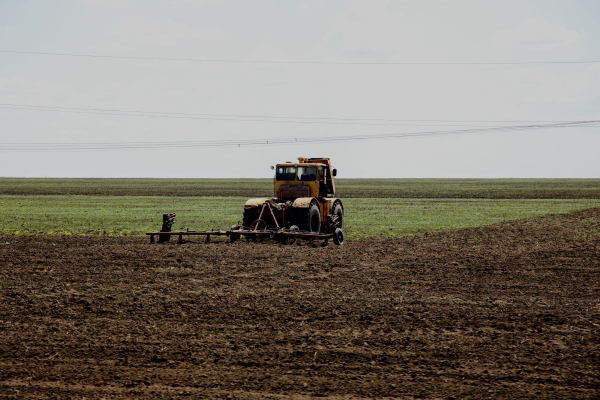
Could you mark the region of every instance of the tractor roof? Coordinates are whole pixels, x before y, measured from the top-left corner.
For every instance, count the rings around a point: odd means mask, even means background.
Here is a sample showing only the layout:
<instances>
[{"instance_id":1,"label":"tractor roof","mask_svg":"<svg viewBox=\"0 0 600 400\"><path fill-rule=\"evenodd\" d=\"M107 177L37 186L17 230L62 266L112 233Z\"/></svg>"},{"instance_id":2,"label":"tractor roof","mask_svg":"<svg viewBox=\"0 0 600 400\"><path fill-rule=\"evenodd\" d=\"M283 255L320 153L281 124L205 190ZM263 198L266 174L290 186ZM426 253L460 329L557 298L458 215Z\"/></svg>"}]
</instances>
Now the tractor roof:
<instances>
[{"instance_id":1,"label":"tractor roof","mask_svg":"<svg viewBox=\"0 0 600 400\"><path fill-rule=\"evenodd\" d=\"M275 165L280 166L321 166L326 167L326 164L320 163L301 163L297 162L293 163L291 162L288 162L284 163L279 163Z\"/></svg>"}]
</instances>

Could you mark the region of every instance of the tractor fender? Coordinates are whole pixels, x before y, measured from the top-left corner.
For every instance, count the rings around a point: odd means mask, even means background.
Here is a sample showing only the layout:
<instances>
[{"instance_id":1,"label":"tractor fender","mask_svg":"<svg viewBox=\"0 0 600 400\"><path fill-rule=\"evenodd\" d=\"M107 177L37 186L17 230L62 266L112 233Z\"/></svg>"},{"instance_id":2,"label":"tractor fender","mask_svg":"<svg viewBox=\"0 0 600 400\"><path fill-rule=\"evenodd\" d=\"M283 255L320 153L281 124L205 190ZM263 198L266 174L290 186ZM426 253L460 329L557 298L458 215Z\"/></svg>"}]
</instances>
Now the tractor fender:
<instances>
[{"instance_id":1,"label":"tractor fender","mask_svg":"<svg viewBox=\"0 0 600 400\"><path fill-rule=\"evenodd\" d=\"M344 207L341 200L339 199L335 199L332 204L332 208L337 204L339 204L343 211L344 209Z\"/></svg>"},{"instance_id":2,"label":"tractor fender","mask_svg":"<svg viewBox=\"0 0 600 400\"><path fill-rule=\"evenodd\" d=\"M326 198L324 202L326 206L325 209L327 210L327 214L331 213L333 209L333 207L337 204L339 204L343 211L344 208L342 203L340 199L334 198Z\"/></svg>"},{"instance_id":3,"label":"tractor fender","mask_svg":"<svg viewBox=\"0 0 600 400\"><path fill-rule=\"evenodd\" d=\"M254 198L256 199L251 199L247 200L245 204L245 208L252 208L257 207L262 205L266 202L270 200L271 199L265 198Z\"/></svg>"},{"instance_id":4,"label":"tractor fender","mask_svg":"<svg viewBox=\"0 0 600 400\"><path fill-rule=\"evenodd\" d=\"M311 197L302 197L304 198L299 198L295 199L292 205L293 208L309 208L312 202L317 203L318 203L316 199Z\"/></svg>"}]
</instances>

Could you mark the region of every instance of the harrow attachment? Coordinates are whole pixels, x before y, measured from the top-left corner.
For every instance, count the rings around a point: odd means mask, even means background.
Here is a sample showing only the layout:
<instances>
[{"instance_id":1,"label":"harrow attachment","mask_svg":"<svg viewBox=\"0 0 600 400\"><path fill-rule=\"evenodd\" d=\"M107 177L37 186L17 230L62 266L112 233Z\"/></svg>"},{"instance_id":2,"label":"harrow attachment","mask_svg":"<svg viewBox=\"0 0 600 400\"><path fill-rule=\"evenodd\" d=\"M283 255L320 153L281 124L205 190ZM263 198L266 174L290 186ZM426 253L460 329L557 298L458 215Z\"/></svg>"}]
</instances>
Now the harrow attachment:
<instances>
[{"instance_id":1,"label":"harrow attachment","mask_svg":"<svg viewBox=\"0 0 600 400\"><path fill-rule=\"evenodd\" d=\"M183 236L204 236L207 243L211 241L211 236L227 236L232 243L244 237L249 240L257 240L272 239L285 244L292 244L298 239L309 241L322 240L325 247L328 244L330 239L337 245L342 245L344 242L344 236L341 228L336 228L332 233L318 233L299 230L297 226L293 225L288 228L279 226L276 222L271 228L264 220L260 219L256 220L249 228L244 228L237 225L232 226L230 230L213 230L201 231L197 230L175 231L171 231L176 213L171 213L167 214L163 214L163 223L161 231L157 232L149 232L145 234L150 236L150 242L155 244L155 237L157 237L159 243L170 241L171 236L178 236L178 243L183 243Z\"/></svg>"}]
</instances>

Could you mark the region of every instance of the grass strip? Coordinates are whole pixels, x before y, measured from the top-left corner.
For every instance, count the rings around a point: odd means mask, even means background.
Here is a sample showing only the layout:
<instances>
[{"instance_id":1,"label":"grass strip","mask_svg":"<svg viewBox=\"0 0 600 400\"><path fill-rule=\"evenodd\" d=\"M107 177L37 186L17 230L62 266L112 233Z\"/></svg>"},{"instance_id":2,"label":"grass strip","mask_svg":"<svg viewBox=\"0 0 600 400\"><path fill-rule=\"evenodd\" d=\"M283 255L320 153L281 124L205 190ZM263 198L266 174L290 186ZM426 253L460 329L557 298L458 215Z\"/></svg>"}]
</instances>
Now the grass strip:
<instances>
[{"instance_id":1,"label":"grass strip","mask_svg":"<svg viewBox=\"0 0 600 400\"><path fill-rule=\"evenodd\" d=\"M600 199L600 179L336 179L337 196L343 198L475 198L501 199L572 199L591 198ZM0 178L0 195L68 195L117 196L157 196L180 197L225 196L250 198L257 197L271 197L273 193L273 179L81 179L39 178Z\"/></svg>"},{"instance_id":2,"label":"grass strip","mask_svg":"<svg viewBox=\"0 0 600 400\"><path fill-rule=\"evenodd\" d=\"M241 221L245 197L96 196L67 195L0 195L0 233L7 234L38 235L121 236L137 236L160 229L162 213L177 212L175 230L196 229L227 229L232 225ZM398 237L468 227L483 226L498 222L531 217L552 213L562 213L600 206L600 199L555 199L549 200L529 199L436 199L375 198L344 198L346 238Z\"/></svg>"}]
</instances>

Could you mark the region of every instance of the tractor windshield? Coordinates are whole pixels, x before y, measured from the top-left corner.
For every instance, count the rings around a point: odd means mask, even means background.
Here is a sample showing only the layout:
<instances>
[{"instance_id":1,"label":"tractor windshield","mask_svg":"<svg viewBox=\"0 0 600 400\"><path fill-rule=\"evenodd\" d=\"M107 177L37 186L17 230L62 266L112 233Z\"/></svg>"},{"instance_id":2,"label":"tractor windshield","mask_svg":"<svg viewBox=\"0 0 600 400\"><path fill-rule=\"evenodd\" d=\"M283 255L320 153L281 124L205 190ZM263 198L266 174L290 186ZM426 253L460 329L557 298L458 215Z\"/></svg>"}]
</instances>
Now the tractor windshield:
<instances>
[{"instance_id":1,"label":"tractor windshield","mask_svg":"<svg viewBox=\"0 0 600 400\"><path fill-rule=\"evenodd\" d=\"M315 181L317 177L316 174L316 167L299 167L298 170L298 179L301 181Z\"/></svg>"},{"instance_id":2,"label":"tractor windshield","mask_svg":"<svg viewBox=\"0 0 600 400\"><path fill-rule=\"evenodd\" d=\"M292 166L278 166L276 170L276 180L285 181L290 181L295 180L296 172L296 168Z\"/></svg>"}]
</instances>

